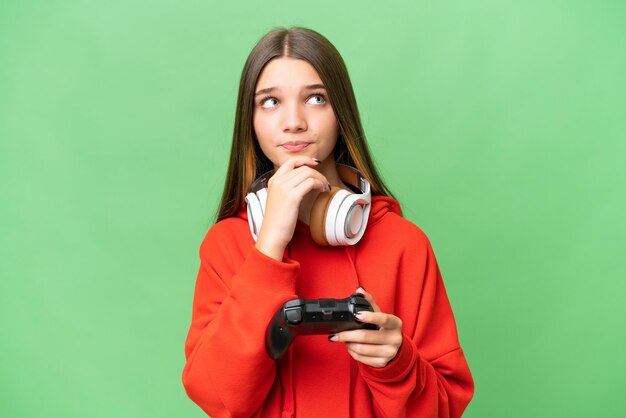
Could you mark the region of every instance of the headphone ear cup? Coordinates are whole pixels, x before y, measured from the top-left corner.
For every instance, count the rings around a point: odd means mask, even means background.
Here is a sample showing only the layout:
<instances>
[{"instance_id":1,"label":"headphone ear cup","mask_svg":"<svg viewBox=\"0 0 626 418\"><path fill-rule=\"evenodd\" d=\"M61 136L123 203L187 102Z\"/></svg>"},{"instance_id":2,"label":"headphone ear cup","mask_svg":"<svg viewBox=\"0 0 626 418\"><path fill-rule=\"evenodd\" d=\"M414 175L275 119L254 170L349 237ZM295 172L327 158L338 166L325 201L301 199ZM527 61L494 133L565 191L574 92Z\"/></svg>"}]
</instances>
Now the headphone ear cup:
<instances>
[{"instance_id":1,"label":"headphone ear cup","mask_svg":"<svg viewBox=\"0 0 626 418\"><path fill-rule=\"evenodd\" d=\"M344 189L338 188L328 203L324 223L324 233L326 239L330 246L344 245L343 231L345 224L345 214L341 215L341 208L345 206L346 199L350 199L354 195L350 192Z\"/></svg>"},{"instance_id":2,"label":"headphone ear cup","mask_svg":"<svg viewBox=\"0 0 626 418\"><path fill-rule=\"evenodd\" d=\"M341 203L336 215L337 219L335 223L335 234L338 245L354 245L361 237L357 238L365 228L367 220L363 213L365 213L364 202L357 195L348 195Z\"/></svg>"},{"instance_id":3,"label":"headphone ear cup","mask_svg":"<svg viewBox=\"0 0 626 418\"><path fill-rule=\"evenodd\" d=\"M330 245L326 236L326 227L328 208L333 198L341 189L337 187L331 187L330 192L321 192L317 197L312 206L310 216L310 229L313 240L319 245L327 246Z\"/></svg>"},{"instance_id":4,"label":"headphone ear cup","mask_svg":"<svg viewBox=\"0 0 626 418\"><path fill-rule=\"evenodd\" d=\"M264 215L267 193L266 189L262 189L256 193L248 193L246 197L248 217L249 226L254 240L256 241L262 225Z\"/></svg>"}]
</instances>

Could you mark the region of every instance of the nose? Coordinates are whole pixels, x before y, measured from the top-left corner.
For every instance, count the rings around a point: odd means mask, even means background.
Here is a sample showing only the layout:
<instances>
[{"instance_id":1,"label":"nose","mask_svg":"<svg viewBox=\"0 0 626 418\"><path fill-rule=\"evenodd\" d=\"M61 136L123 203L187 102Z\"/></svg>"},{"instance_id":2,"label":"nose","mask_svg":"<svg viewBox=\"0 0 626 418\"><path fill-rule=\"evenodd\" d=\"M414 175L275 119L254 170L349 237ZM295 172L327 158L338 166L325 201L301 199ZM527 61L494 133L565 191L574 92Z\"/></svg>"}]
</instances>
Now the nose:
<instances>
[{"instance_id":1,"label":"nose","mask_svg":"<svg viewBox=\"0 0 626 418\"><path fill-rule=\"evenodd\" d=\"M299 132L306 131L307 127L306 114L305 110L297 103L291 103L291 104L284 106L283 125L283 132Z\"/></svg>"}]
</instances>

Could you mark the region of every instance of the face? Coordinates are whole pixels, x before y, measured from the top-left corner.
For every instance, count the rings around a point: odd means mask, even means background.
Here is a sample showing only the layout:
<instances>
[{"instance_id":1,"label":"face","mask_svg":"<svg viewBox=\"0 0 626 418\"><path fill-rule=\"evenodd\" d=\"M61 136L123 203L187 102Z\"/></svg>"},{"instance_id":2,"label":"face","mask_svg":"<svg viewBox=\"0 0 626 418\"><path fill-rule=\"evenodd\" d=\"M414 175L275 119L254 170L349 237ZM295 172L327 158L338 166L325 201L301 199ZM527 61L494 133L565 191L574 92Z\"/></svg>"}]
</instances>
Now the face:
<instances>
[{"instance_id":1,"label":"face","mask_svg":"<svg viewBox=\"0 0 626 418\"><path fill-rule=\"evenodd\" d=\"M260 74L255 90L253 125L260 146L264 154L278 167L292 155L305 155L324 161L332 158L338 134L338 124L326 91L319 76L311 64L303 60L283 57L270 61Z\"/></svg>"}]
</instances>

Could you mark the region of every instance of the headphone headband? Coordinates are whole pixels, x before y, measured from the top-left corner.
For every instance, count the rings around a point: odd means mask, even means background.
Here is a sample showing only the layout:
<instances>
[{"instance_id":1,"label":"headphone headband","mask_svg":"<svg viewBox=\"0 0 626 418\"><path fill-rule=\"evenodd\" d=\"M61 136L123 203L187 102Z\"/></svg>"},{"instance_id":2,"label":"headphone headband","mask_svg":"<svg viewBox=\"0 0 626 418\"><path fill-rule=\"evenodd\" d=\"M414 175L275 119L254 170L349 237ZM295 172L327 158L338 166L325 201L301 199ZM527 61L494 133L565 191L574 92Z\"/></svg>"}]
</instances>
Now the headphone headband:
<instances>
[{"instance_id":1,"label":"headphone headband","mask_svg":"<svg viewBox=\"0 0 626 418\"><path fill-rule=\"evenodd\" d=\"M337 164L337 170L341 180L351 185L360 190L363 195L371 194L370 185L363 175L355 168L347 165L341 164Z\"/></svg>"}]
</instances>

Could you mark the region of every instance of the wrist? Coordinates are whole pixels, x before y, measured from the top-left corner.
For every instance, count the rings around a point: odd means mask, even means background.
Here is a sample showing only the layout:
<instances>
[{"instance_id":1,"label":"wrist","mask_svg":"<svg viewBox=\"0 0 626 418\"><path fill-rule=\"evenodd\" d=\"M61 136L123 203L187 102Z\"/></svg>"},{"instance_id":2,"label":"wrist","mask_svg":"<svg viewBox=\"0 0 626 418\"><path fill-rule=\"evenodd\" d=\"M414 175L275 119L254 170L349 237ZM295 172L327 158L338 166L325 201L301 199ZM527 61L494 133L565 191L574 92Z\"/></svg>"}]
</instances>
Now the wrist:
<instances>
[{"instance_id":1,"label":"wrist","mask_svg":"<svg viewBox=\"0 0 626 418\"><path fill-rule=\"evenodd\" d=\"M283 256L286 246L287 245L279 241L274 241L266 239L265 237L260 235L257 240L255 247L262 253L278 261L283 261Z\"/></svg>"}]
</instances>

